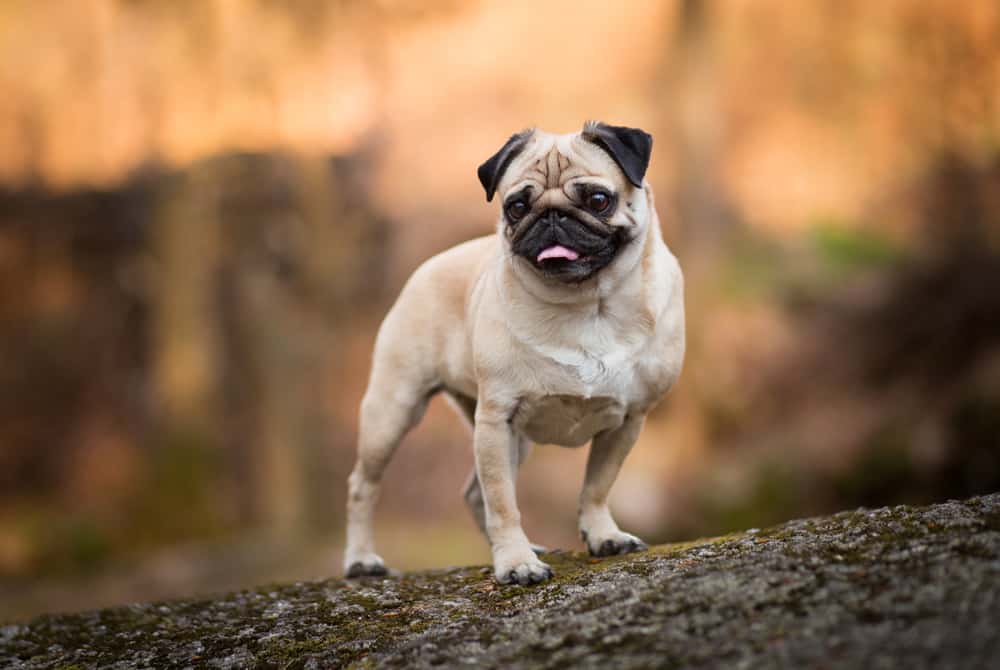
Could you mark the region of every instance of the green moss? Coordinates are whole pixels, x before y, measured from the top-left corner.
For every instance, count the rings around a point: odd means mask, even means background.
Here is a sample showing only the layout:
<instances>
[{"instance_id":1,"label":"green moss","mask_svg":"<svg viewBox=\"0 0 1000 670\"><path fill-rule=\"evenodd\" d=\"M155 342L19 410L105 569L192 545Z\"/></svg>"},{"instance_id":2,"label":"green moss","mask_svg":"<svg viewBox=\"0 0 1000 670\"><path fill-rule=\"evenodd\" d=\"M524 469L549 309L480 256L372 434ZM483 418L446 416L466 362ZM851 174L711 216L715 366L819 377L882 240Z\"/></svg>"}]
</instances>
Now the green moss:
<instances>
[{"instance_id":1,"label":"green moss","mask_svg":"<svg viewBox=\"0 0 1000 670\"><path fill-rule=\"evenodd\" d=\"M259 659L265 663L272 664L283 670L303 667L310 654L316 654L336 647L344 641L339 635L330 637L298 641L286 644L277 644L258 655Z\"/></svg>"},{"instance_id":2,"label":"green moss","mask_svg":"<svg viewBox=\"0 0 1000 670\"><path fill-rule=\"evenodd\" d=\"M374 612L380 610L381 606L376 598L364 594L354 593L345 594L345 600L349 603L363 607L366 613Z\"/></svg>"}]
</instances>

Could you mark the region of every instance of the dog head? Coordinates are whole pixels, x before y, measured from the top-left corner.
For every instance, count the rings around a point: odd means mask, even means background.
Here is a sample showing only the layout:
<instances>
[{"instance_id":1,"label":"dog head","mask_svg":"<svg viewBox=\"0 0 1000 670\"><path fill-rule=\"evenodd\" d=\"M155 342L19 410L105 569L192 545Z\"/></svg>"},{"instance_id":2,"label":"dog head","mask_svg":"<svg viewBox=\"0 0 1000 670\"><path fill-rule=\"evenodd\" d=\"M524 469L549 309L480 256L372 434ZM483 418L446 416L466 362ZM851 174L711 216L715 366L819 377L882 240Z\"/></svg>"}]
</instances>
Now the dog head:
<instances>
[{"instance_id":1,"label":"dog head","mask_svg":"<svg viewBox=\"0 0 1000 670\"><path fill-rule=\"evenodd\" d=\"M479 167L478 174L489 202L497 195L502 203L499 232L513 262L523 264L546 280L570 284L586 281L613 263L630 243L644 236L649 220L643 181L651 154L652 136L638 129L588 122L580 132L564 135L555 135L535 130L526 130L511 137L498 152Z\"/></svg>"}]
</instances>

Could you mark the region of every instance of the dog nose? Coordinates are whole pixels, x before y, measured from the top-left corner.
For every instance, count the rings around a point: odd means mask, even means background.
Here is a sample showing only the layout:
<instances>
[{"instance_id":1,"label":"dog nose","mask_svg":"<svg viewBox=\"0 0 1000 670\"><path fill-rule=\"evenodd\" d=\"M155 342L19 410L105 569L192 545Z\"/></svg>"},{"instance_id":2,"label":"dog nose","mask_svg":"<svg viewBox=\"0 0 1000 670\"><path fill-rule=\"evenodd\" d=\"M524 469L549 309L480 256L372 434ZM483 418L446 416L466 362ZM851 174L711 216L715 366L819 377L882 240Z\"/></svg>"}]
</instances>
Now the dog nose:
<instances>
[{"instance_id":1,"label":"dog nose","mask_svg":"<svg viewBox=\"0 0 1000 670\"><path fill-rule=\"evenodd\" d=\"M549 209L542 215L550 224L561 223L565 223L569 216L565 212L555 209Z\"/></svg>"}]
</instances>

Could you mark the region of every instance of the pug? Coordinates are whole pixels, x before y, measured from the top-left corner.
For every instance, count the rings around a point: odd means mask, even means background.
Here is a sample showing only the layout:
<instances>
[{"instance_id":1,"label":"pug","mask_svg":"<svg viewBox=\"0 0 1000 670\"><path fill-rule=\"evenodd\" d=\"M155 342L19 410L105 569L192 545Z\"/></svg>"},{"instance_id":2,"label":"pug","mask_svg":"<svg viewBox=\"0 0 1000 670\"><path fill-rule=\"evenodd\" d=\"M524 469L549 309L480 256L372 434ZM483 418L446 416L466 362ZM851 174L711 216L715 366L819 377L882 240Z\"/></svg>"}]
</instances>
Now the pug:
<instances>
[{"instance_id":1,"label":"pug","mask_svg":"<svg viewBox=\"0 0 1000 670\"><path fill-rule=\"evenodd\" d=\"M349 478L345 572L348 577L387 574L373 543L373 516L383 472L404 435L419 421L431 397L443 392L472 428L475 466L464 489L464 498L491 545L494 578L501 583L534 584L553 576L523 532L515 492L515 472L535 443L575 447L591 444L579 505L579 532L592 556L609 556L647 549L640 539L619 529L608 507L608 496L623 462L640 433L647 413L675 383L681 370L685 346L682 273L675 258L663 242L650 185L644 181L651 154L652 137L642 130L589 121L579 132L559 136L532 129L515 134L477 170L488 202L499 199L500 211L495 234L458 245L428 260L413 273L378 331L369 383L361 405L357 462Z\"/></svg>"}]
</instances>

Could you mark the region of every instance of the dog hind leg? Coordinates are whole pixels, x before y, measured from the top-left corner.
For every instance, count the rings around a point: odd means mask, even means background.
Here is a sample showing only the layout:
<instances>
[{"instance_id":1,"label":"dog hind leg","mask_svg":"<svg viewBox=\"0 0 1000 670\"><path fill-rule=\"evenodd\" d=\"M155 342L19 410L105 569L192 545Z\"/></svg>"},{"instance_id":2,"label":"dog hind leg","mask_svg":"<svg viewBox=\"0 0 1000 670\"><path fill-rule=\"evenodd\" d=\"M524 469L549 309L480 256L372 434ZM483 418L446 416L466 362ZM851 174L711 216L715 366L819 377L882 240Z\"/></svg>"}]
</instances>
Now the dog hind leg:
<instances>
[{"instance_id":1,"label":"dog hind leg","mask_svg":"<svg viewBox=\"0 0 1000 670\"><path fill-rule=\"evenodd\" d=\"M644 416L628 417L624 424L617 429L597 435L592 442L587 464L584 485L580 495L579 529L590 553L595 556L607 556L647 550L647 545L637 537L621 531L615 522L608 507L608 496L625 458L635 442L643 425Z\"/></svg>"},{"instance_id":2,"label":"dog hind leg","mask_svg":"<svg viewBox=\"0 0 1000 670\"><path fill-rule=\"evenodd\" d=\"M362 402L357 460L348 482L347 521L347 544L344 556L344 570L347 577L383 575L387 572L382 558L375 552L373 525L374 509L379 496L383 473L404 435L420 420L433 393L433 384L410 383L376 372Z\"/></svg>"}]
</instances>

